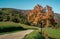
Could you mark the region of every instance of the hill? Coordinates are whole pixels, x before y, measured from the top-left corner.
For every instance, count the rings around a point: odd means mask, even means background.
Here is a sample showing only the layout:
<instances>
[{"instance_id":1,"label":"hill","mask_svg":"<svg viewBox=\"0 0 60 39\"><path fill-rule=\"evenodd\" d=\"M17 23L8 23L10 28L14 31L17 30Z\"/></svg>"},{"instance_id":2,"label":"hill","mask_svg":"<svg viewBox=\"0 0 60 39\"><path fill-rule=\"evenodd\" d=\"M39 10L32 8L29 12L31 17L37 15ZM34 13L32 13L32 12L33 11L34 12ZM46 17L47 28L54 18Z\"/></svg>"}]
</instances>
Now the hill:
<instances>
[{"instance_id":1,"label":"hill","mask_svg":"<svg viewBox=\"0 0 60 39\"><path fill-rule=\"evenodd\" d=\"M28 15L31 10L24 10L11 8L0 8L0 11L3 11L7 13L18 14L20 14L25 17ZM60 24L60 14L56 13L54 13L54 16L57 20L58 24Z\"/></svg>"},{"instance_id":2,"label":"hill","mask_svg":"<svg viewBox=\"0 0 60 39\"><path fill-rule=\"evenodd\" d=\"M59 26L60 22L60 14L56 13L54 15L57 20Z\"/></svg>"},{"instance_id":3,"label":"hill","mask_svg":"<svg viewBox=\"0 0 60 39\"><path fill-rule=\"evenodd\" d=\"M30 10L23 10L19 9L9 8L0 8L0 10L8 12L6 11L10 11L10 12L15 14L16 13L22 14L21 13L25 15L29 13Z\"/></svg>"}]
</instances>

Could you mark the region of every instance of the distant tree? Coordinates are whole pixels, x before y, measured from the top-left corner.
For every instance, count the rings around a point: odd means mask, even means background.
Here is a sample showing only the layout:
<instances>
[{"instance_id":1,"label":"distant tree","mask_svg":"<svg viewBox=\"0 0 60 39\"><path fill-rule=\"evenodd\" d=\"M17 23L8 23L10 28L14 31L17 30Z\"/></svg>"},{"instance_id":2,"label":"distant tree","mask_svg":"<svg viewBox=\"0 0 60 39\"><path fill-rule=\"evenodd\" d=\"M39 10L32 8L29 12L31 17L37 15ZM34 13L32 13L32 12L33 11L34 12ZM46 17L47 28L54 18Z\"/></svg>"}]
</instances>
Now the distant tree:
<instances>
[{"instance_id":1,"label":"distant tree","mask_svg":"<svg viewBox=\"0 0 60 39\"><path fill-rule=\"evenodd\" d=\"M15 14L15 15L12 19L13 22L19 23L20 21L19 14Z\"/></svg>"},{"instance_id":2,"label":"distant tree","mask_svg":"<svg viewBox=\"0 0 60 39\"><path fill-rule=\"evenodd\" d=\"M0 21L3 21L3 17L2 19L3 14L1 13L3 13L0 9Z\"/></svg>"}]
</instances>

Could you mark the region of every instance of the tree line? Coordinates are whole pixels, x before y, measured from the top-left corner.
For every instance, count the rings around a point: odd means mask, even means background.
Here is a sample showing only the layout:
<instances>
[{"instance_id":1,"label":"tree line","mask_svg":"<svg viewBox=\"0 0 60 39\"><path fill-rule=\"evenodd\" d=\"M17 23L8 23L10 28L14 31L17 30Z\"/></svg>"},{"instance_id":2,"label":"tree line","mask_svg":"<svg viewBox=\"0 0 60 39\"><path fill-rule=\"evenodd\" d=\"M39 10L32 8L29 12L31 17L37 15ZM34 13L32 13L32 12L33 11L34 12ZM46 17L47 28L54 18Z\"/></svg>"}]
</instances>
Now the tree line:
<instances>
[{"instance_id":1,"label":"tree line","mask_svg":"<svg viewBox=\"0 0 60 39\"><path fill-rule=\"evenodd\" d=\"M8 22L6 21L11 22L22 23L26 24L27 23L26 18L26 16L22 13L18 12L14 10L7 9L4 9L0 10L0 22L3 22L1 21L6 22Z\"/></svg>"}]
</instances>

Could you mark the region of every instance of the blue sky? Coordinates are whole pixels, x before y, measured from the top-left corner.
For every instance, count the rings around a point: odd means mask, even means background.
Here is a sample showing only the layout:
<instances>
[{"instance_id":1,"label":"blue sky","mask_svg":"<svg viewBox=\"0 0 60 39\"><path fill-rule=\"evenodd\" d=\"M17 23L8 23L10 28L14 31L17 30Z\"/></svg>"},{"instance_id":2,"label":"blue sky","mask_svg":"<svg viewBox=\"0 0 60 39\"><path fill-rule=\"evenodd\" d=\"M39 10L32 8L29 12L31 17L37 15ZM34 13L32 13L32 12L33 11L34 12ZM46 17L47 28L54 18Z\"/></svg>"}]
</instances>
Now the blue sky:
<instances>
[{"instance_id":1,"label":"blue sky","mask_svg":"<svg viewBox=\"0 0 60 39\"><path fill-rule=\"evenodd\" d=\"M33 9L34 6L38 4L42 5L44 8L47 4L48 5L52 7L54 12L56 13L60 13L60 0L0 0L0 8L11 8L22 9L26 10Z\"/></svg>"}]
</instances>

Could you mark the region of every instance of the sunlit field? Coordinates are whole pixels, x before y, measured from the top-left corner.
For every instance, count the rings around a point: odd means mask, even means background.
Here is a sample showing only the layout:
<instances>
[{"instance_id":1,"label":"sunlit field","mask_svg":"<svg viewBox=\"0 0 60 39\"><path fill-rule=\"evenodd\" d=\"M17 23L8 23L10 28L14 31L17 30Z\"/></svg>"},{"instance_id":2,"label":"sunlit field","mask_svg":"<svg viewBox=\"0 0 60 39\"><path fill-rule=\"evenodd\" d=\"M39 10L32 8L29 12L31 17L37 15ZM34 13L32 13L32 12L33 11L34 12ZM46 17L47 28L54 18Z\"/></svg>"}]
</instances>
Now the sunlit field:
<instances>
[{"instance_id":1,"label":"sunlit field","mask_svg":"<svg viewBox=\"0 0 60 39\"><path fill-rule=\"evenodd\" d=\"M0 34L3 34L13 32L25 30L30 29L39 29L37 27L33 27L32 25L32 27L30 26L18 23L10 22L0 22Z\"/></svg>"},{"instance_id":2,"label":"sunlit field","mask_svg":"<svg viewBox=\"0 0 60 39\"><path fill-rule=\"evenodd\" d=\"M48 35L49 36L54 39L60 39L60 30L58 29L47 28L46 31L46 32Z\"/></svg>"}]
</instances>

